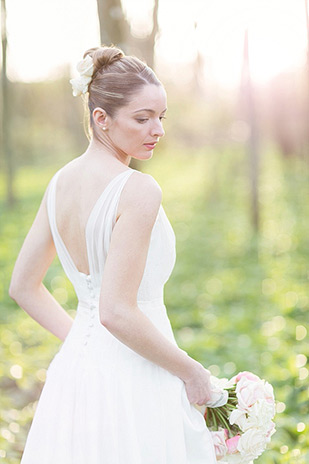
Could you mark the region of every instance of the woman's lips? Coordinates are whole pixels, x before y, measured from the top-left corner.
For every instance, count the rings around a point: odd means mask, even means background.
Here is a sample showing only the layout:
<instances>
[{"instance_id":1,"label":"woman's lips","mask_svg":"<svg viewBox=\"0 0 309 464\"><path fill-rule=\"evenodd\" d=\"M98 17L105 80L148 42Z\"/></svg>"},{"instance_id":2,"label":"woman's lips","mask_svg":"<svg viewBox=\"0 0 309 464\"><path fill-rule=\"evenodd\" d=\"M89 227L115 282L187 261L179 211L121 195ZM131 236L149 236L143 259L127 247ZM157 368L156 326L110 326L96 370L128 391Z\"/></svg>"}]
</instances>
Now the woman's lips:
<instances>
[{"instance_id":1,"label":"woman's lips","mask_svg":"<svg viewBox=\"0 0 309 464\"><path fill-rule=\"evenodd\" d=\"M154 149L154 148L156 144L157 143L154 143L150 144L144 144L146 148L150 149Z\"/></svg>"}]
</instances>

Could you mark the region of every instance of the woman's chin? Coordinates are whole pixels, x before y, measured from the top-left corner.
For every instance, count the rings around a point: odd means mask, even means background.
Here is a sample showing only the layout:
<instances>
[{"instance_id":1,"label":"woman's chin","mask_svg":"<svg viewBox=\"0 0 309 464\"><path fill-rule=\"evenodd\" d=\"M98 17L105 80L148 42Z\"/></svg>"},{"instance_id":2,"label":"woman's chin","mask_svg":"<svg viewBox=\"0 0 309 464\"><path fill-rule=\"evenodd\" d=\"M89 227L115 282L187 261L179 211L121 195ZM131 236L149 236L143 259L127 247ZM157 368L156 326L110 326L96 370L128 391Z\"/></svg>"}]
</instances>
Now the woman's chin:
<instances>
[{"instance_id":1,"label":"woman's chin","mask_svg":"<svg viewBox=\"0 0 309 464\"><path fill-rule=\"evenodd\" d=\"M153 154L153 150L151 150L146 152L132 155L130 156L133 158L139 160L147 160L152 158Z\"/></svg>"}]
</instances>

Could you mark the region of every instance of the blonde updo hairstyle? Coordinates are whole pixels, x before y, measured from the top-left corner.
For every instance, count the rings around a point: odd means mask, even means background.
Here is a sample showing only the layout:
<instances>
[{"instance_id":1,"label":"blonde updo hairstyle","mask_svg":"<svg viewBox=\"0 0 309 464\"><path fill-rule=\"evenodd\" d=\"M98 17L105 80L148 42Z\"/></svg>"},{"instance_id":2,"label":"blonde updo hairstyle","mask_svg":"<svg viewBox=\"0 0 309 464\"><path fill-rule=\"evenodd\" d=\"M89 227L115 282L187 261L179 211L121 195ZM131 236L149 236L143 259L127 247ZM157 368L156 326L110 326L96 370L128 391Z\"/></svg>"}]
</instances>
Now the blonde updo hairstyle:
<instances>
[{"instance_id":1,"label":"blonde updo hairstyle","mask_svg":"<svg viewBox=\"0 0 309 464\"><path fill-rule=\"evenodd\" d=\"M130 102L138 90L147 84L162 85L151 68L135 56L126 56L122 50L114 46L103 46L88 49L84 54L83 58L90 55L93 61L94 67L92 78L88 87L88 94L86 94L85 109L86 120L87 122L86 133L89 140L91 132L95 135L94 121L92 115L93 110L98 107L104 109L109 116L113 118L119 109Z\"/></svg>"}]
</instances>

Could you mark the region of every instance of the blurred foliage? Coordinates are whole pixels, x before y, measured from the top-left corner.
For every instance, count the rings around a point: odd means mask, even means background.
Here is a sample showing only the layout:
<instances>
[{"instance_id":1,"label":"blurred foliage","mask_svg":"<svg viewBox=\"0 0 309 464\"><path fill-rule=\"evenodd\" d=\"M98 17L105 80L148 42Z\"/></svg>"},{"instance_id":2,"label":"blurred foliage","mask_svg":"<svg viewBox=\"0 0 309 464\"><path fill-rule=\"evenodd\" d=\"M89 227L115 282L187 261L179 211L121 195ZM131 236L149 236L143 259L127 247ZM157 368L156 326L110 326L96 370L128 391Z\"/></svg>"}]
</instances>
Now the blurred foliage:
<instances>
[{"instance_id":1,"label":"blurred foliage","mask_svg":"<svg viewBox=\"0 0 309 464\"><path fill-rule=\"evenodd\" d=\"M219 377L230 377L241 370L249 370L273 384L277 404L276 431L267 450L256 462L260 464L307 463L309 458L308 409L308 350L307 337L309 261L308 234L308 169L300 158L283 159L273 146L265 147L261 161L260 190L261 225L259 235L253 232L250 222L250 210L247 155L241 144L218 148L180 149L178 144L168 144L164 139L151 160L143 164L143 171L151 173L161 185L163 193L163 205L176 234L177 260L172 274L165 287L165 301L178 345ZM28 431L45 378L46 370L59 346L60 341L36 323L8 297L8 287L12 270L18 252L34 218L48 181L60 165L61 158L48 166L20 167L16 181L18 201L13 211L7 210L2 201L0 213L6 217L0 224L1 277L0 281L1 321L1 417L0 456L9 464L15 464L19 462ZM77 301L72 287L56 258L45 277L44 283L62 305L74 318ZM4 179L0 178L1 194L4 190Z\"/></svg>"},{"instance_id":2,"label":"blurred foliage","mask_svg":"<svg viewBox=\"0 0 309 464\"><path fill-rule=\"evenodd\" d=\"M83 100L72 96L69 67L65 65L58 70L58 78L32 83L10 82L10 141L16 166L33 165L44 167L50 164L64 164L68 159L68 154L74 153L74 157L83 153L88 143L83 131L84 121ZM185 148L203 151L205 145L218 150L229 149L247 141L249 129L245 120L244 101L240 89L223 89L211 81L206 74L202 78L203 86L196 89L196 76L192 67L192 79L187 80L184 76L163 77L167 70L162 69L162 78L168 95L168 109L166 125L168 136L168 146L177 147L180 151ZM263 86L255 86L254 91L260 143L270 140L286 158L300 157L309 160L308 93L308 82L306 69L301 68L281 73ZM0 158L0 168L4 169L2 157ZM161 145L167 146L167 141L163 138Z\"/></svg>"},{"instance_id":3,"label":"blurred foliage","mask_svg":"<svg viewBox=\"0 0 309 464\"><path fill-rule=\"evenodd\" d=\"M17 166L26 165L46 166L51 160L65 163L69 152L82 153L87 145L87 140L83 132L83 106L80 99L73 98L68 74L64 73L64 77L55 81L51 80L33 83L10 82L10 111L11 115L10 136L11 144L14 155L14 161Z\"/></svg>"}]
</instances>

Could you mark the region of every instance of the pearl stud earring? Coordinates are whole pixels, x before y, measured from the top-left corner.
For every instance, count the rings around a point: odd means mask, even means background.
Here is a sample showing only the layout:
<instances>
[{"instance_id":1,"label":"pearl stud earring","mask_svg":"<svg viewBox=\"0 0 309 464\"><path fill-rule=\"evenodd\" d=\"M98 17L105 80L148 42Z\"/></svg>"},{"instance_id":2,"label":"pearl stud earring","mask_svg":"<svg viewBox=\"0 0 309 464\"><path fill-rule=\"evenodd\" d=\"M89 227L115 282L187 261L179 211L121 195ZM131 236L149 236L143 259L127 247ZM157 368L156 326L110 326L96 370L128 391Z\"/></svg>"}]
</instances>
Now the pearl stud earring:
<instances>
[{"instance_id":1,"label":"pearl stud earring","mask_svg":"<svg viewBox=\"0 0 309 464\"><path fill-rule=\"evenodd\" d=\"M106 129L106 127L103 127L104 132Z\"/></svg>"}]
</instances>

